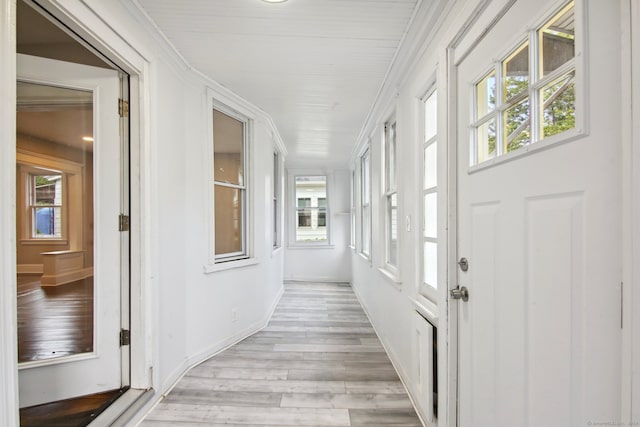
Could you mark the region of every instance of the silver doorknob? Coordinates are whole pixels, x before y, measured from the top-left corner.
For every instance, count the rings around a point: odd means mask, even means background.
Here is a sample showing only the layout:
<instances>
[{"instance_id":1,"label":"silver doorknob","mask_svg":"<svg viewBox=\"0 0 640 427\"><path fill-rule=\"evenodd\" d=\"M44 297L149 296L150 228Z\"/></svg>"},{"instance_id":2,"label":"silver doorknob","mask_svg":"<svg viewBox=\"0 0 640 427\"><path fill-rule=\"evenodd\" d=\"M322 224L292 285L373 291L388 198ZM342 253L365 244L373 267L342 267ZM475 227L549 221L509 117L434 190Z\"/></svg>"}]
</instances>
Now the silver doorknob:
<instances>
[{"instance_id":1,"label":"silver doorknob","mask_svg":"<svg viewBox=\"0 0 640 427\"><path fill-rule=\"evenodd\" d=\"M450 290L450 295L452 299L456 299L456 300L460 299L465 302L469 300L469 294L468 290L464 285L463 287L459 287Z\"/></svg>"}]
</instances>

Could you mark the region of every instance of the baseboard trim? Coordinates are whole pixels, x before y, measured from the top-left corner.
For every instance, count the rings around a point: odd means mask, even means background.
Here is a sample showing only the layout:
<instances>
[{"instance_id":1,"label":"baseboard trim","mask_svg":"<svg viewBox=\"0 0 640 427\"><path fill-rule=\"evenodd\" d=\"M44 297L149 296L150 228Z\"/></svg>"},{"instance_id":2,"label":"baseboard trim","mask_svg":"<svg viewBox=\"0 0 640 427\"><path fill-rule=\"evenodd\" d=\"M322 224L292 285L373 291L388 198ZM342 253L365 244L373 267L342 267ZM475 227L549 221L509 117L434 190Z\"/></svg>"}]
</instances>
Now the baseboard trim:
<instances>
[{"instance_id":1,"label":"baseboard trim","mask_svg":"<svg viewBox=\"0 0 640 427\"><path fill-rule=\"evenodd\" d=\"M266 316L262 320L251 325L241 332L210 346L206 349L187 359L177 368L176 368L164 383L168 385L165 389L163 385L164 392L160 393L154 393L151 398L140 407L137 413L127 420L133 425L138 425L160 402L165 397L171 392L179 382L189 371L205 361L224 351L243 340L265 328L268 324L284 292L284 286L281 286Z\"/></svg>"}]
</instances>

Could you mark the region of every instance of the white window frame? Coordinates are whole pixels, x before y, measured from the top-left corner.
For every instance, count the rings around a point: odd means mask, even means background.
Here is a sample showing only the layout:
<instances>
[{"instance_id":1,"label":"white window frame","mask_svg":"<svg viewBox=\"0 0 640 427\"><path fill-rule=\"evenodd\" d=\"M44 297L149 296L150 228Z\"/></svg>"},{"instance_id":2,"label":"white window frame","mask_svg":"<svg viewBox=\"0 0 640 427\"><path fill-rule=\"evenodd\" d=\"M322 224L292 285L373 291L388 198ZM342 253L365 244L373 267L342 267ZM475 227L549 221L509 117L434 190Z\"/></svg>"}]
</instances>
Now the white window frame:
<instances>
[{"instance_id":1,"label":"white window frame","mask_svg":"<svg viewBox=\"0 0 640 427\"><path fill-rule=\"evenodd\" d=\"M400 246L399 235L400 237L399 222L399 205L397 185L397 121L394 113L385 123L384 128L383 153L383 183L382 206L384 213L383 229L384 243L384 269L395 279L397 279L399 268L400 253L399 255ZM395 263L390 259L391 253L392 215L392 199L395 197L396 203L396 258ZM393 170L391 170L390 160L393 161ZM393 131L392 138L388 137L392 129ZM393 157L391 160L390 150ZM391 140L393 143L392 147L390 144Z\"/></svg>"},{"instance_id":2,"label":"white window frame","mask_svg":"<svg viewBox=\"0 0 640 427\"><path fill-rule=\"evenodd\" d=\"M367 145L358 159L359 163L359 174L360 178L359 182L360 196L359 204L360 210L360 236L359 253L367 259L371 260L372 242L372 210L371 201L372 197L371 176L371 155L370 144ZM367 165L365 169L365 161ZM368 235L368 239L364 238Z\"/></svg>"},{"instance_id":3,"label":"white window frame","mask_svg":"<svg viewBox=\"0 0 640 427\"><path fill-rule=\"evenodd\" d=\"M70 241L68 224L82 221L82 218L75 218L75 213L69 211L69 193L81 194L82 165L71 161L21 150L16 153L16 161L20 175L20 183L22 187L19 196L18 209L22 219L22 225L19 238L21 243L33 245L67 245ZM30 188L31 175L41 174L45 169L62 175L63 194L62 209L62 238L36 238L32 237L31 201Z\"/></svg>"},{"instance_id":4,"label":"white window frame","mask_svg":"<svg viewBox=\"0 0 640 427\"><path fill-rule=\"evenodd\" d=\"M273 214L272 223L273 249L274 251L281 247L282 243L281 221L282 209L282 184L281 186L282 178L282 163L281 159L282 155L274 146L273 152L272 189L272 216Z\"/></svg>"},{"instance_id":5,"label":"white window frame","mask_svg":"<svg viewBox=\"0 0 640 427\"><path fill-rule=\"evenodd\" d=\"M331 191L332 175L326 171L314 170L289 170L289 190L288 192L290 201L288 205L289 217L289 237L288 248L294 249L299 248L333 248L331 212ZM326 240L320 241L298 241L296 231L298 218L297 209L296 186L296 177L312 177L314 176L325 176L325 181L326 215L325 219L326 223Z\"/></svg>"},{"instance_id":6,"label":"white window frame","mask_svg":"<svg viewBox=\"0 0 640 427\"><path fill-rule=\"evenodd\" d=\"M256 264L258 260L254 257L253 218L254 220L252 199L253 169L252 165L253 151L253 124L256 118L253 113L239 104L228 98L223 99L213 90L209 88L207 92L207 108L208 138L206 146L207 182L206 187L208 206L205 222L208 226L208 253L207 262L204 267L204 274L212 273L223 270ZM243 154L244 194L242 218L243 226L243 251L237 253L215 256L215 200L214 193L216 185L230 186L225 183L217 183L214 179L214 158L213 113L214 109L242 122L244 129Z\"/></svg>"},{"instance_id":7,"label":"white window frame","mask_svg":"<svg viewBox=\"0 0 640 427\"><path fill-rule=\"evenodd\" d=\"M440 248L440 226L439 207L436 211L436 237L426 237L426 210L424 201L427 194L435 194L438 206L440 203L440 196L441 186L439 180L439 173L436 173L436 184L427 188L425 184L427 171L427 166L425 160L425 153L428 148L436 144L435 162L437 172L440 166L438 161L439 157L438 151L440 148L438 142L439 137L438 120L438 97L437 88L434 82L421 100L421 129L419 133L421 135L420 170L421 181L420 182L420 200L421 226L420 230L421 242L419 249L420 278L419 293L437 305L438 299L438 277L437 273L435 287L425 281L425 242L436 243L436 253L439 260ZM425 134L427 117L426 104L435 95L435 134L427 138ZM441 264L438 259L435 266L439 267Z\"/></svg>"},{"instance_id":8,"label":"white window frame","mask_svg":"<svg viewBox=\"0 0 640 427\"><path fill-rule=\"evenodd\" d=\"M357 185L356 174L356 170L351 170L350 191L350 234L349 247L353 250L355 250L356 240L356 201L357 191L356 187Z\"/></svg>"},{"instance_id":9,"label":"white window frame","mask_svg":"<svg viewBox=\"0 0 640 427\"><path fill-rule=\"evenodd\" d=\"M474 81L472 93L470 147L469 172L486 168L548 147L577 139L588 134L588 96L584 49L586 41L584 4L583 0L559 1L552 10L547 12L529 26L525 33L518 36L490 67L484 70ZM541 48L539 38L539 31L573 2L576 26L575 37L574 57L558 68L543 77L539 77L539 52ZM546 86L571 72L575 73L574 81L575 99L575 127L557 134L542 138L540 134L541 113L537 112L541 109L540 91ZM526 145L508 153L504 153L504 112L526 98L529 100L531 135L531 141ZM529 46L529 65L528 88L525 92L526 96L515 96L507 101L503 101L503 63L525 43ZM493 72L496 80L496 105L492 111L480 117L478 113L478 105L476 85ZM496 135L496 152L493 158L478 162L478 149L477 128L495 119Z\"/></svg>"}]
</instances>

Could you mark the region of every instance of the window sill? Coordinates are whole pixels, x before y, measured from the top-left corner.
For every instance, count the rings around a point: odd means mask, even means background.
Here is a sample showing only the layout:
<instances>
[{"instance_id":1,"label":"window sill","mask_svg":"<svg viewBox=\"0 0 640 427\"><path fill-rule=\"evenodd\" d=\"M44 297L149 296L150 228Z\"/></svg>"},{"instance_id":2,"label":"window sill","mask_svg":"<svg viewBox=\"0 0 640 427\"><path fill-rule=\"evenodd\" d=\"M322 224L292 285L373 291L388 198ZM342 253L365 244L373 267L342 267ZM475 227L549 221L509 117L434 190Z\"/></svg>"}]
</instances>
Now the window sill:
<instances>
[{"instance_id":1,"label":"window sill","mask_svg":"<svg viewBox=\"0 0 640 427\"><path fill-rule=\"evenodd\" d=\"M468 174L470 174L502 164L522 157L566 143L567 143L588 135L583 129L571 129L564 132L549 137L500 156L469 167L468 170Z\"/></svg>"},{"instance_id":2,"label":"window sill","mask_svg":"<svg viewBox=\"0 0 640 427\"><path fill-rule=\"evenodd\" d=\"M245 259L223 262L212 264L206 264L204 267L204 273L207 274L238 268L242 268L258 264L259 260L256 258L245 258Z\"/></svg>"},{"instance_id":3,"label":"window sill","mask_svg":"<svg viewBox=\"0 0 640 427\"><path fill-rule=\"evenodd\" d=\"M438 306L429 300L419 295L417 299L411 298L411 300L417 312L429 322L433 325L437 327L439 314Z\"/></svg>"},{"instance_id":4,"label":"window sill","mask_svg":"<svg viewBox=\"0 0 640 427\"><path fill-rule=\"evenodd\" d=\"M273 247L272 250L271 255L272 257L282 251L282 246L277 246L279 247Z\"/></svg>"},{"instance_id":5,"label":"window sill","mask_svg":"<svg viewBox=\"0 0 640 427\"><path fill-rule=\"evenodd\" d=\"M371 257L365 253L359 252L358 254L364 261L368 263L370 267L372 266Z\"/></svg>"},{"instance_id":6,"label":"window sill","mask_svg":"<svg viewBox=\"0 0 640 427\"><path fill-rule=\"evenodd\" d=\"M394 273L385 268L380 267L378 270L385 279L398 289L402 289L401 288L402 283L399 277Z\"/></svg>"},{"instance_id":7,"label":"window sill","mask_svg":"<svg viewBox=\"0 0 640 427\"><path fill-rule=\"evenodd\" d=\"M58 246L65 246L69 244L68 240L62 239L21 239L19 244L26 245L30 245L51 246L53 245Z\"/></svg>"},{"instance_id":8,"label":"window sill","mask_svg":"<svg viewBox=\"0 0 640 427\"><path fill-rule=\"evenodd\" d=\"M288 246L289 251L290 250L295 250L316 249L334 249L336 245L328 244L316 244L310 243L308 244L293 244Z\"/></svg>"}]
</instances>

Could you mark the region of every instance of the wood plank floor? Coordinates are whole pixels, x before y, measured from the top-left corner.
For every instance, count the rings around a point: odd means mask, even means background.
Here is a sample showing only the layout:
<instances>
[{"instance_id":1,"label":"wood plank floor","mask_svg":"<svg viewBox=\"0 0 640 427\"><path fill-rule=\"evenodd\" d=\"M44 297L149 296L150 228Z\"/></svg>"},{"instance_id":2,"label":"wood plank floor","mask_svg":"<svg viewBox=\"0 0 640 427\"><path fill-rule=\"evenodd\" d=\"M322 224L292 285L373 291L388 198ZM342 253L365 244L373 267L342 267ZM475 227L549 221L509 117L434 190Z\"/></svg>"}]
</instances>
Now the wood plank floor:
<instances>
[{"instance_id":1,"label":"wood plank floor","mask_svg":"<svg viewBox=\"0 0 640 427\"><path fill-rule=\"evenodd\" d=\"M382 346L349 285L317 283L286 283L284 294L268 326L261 331L192 369L154 409L140 425L147 427L172 426L303 426L365 426L369 427L422 426L403 387Z\"/></svg>"},{"instance_id":2,"label":"wood plank floor","mask_svg":"<svg viewBox=\"0 0 640 427\"><path fill-rule=\"evenodd\" d=\"M23 362L50 359L93 351L93 277L55 287L40 287L40 275L20 275L16 277L18 283L17 300L18 344L18 361Z\"/></svg>"}]
</instances>

